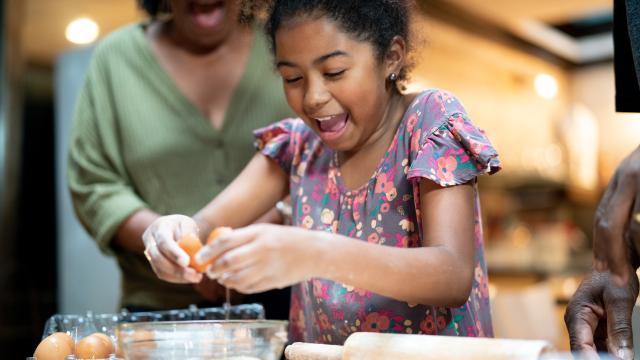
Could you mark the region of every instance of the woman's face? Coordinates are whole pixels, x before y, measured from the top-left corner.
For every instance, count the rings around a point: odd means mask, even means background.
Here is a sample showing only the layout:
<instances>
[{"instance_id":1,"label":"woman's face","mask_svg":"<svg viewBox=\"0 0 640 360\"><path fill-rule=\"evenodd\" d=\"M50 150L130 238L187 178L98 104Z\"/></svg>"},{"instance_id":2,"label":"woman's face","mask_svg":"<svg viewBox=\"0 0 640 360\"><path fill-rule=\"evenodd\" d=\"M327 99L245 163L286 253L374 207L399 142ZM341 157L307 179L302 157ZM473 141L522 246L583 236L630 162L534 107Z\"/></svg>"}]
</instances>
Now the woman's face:
<instances>
[{"instance_id":1,"label":"woman's face","mask_svg":"<svg viewBox=\"0 0 640 360\"><path fill-rule=\"evenodd\" d=\"M229 35L233 31L237 28L240 8L239 1L233 0L171 0L171 9L176 29L182 38L190 42L192 46L205 48L216 46L224 41Z\"/></svg>"},{"instance_id":2,"label":"woman's face","mask_svg":"<svg viewBox=\"0 0 640 360\"><path fill-rule=\"evenodd\" d=\"M276 66L282 77L285 94L290 107L314 130L329 147L341 151L356 151L363 146L381 124L389 98L385 85L386 73L375 55L375 50L369 42L355 40L352 35L342 31L333 21L321 17L317 19L310 18L287 21L275 34Z\"/></svg>"}]
</instances>

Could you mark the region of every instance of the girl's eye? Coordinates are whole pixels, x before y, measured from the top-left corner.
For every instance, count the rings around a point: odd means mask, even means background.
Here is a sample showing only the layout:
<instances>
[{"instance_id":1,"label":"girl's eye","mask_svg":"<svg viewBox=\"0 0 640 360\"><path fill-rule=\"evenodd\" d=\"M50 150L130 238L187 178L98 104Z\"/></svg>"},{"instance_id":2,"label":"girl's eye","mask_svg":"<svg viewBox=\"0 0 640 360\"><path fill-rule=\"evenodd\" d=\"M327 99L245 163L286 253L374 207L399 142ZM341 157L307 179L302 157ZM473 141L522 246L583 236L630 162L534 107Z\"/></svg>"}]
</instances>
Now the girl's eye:
<instances>
[{"instance_id":1,"label":"girl's eye","mask_svg":"<svg viewBox=\"0 0 640 360\"><path fill-rule=\"evenodd\" d=\"M295 77L293 78L285 78L285 82L288 83L294 83L300 80L303 77Z\"/></svg>"},{"instance_id":2,"label":"girl's eye","mask_svg":"<svg viewBox=\"0 0 640 360\"><path fill-rule=\"evenodd\" d=\"M325 73L325 76L329 78L336 78L340 76L345 73L346 70L339 70L341 71L331 72Z\"/></svg>"}]
</instances>

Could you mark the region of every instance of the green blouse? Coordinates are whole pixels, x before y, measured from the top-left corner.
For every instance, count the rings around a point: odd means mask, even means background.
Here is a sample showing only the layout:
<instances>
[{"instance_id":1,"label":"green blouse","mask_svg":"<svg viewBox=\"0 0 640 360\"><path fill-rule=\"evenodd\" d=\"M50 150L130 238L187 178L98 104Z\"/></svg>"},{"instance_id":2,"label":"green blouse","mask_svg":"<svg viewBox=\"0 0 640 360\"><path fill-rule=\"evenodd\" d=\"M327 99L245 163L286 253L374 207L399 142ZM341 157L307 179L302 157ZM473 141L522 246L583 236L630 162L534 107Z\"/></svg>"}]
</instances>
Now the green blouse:
<instances>
[{"instance_id":1,"label":"green blouse","mask_svg":"<svg viewBox=\"0 0 640 360\"><path fill-rule=\"evenodd\" d=\"M69 154L68 183L77 216L104 253L116 255L122 274L122 304L160 308L178 308L202 301L191 285L171 284L158 279L143 256L120 250L109 245L121 222L138 209L146 207L161 214L193 214L205 205L239 173L254 154L252 130L289 116L291 112L286 103L279 78L274 74L266 38L260 31L256 31L248 64L227 109L223 126L219 131L212 127L209 121L183 94L161 66L145 36L143 24L133 24L111 34L97 46L77 105ZM212 92L217 85L211 84Z\"/></svg>"}]
</instances>

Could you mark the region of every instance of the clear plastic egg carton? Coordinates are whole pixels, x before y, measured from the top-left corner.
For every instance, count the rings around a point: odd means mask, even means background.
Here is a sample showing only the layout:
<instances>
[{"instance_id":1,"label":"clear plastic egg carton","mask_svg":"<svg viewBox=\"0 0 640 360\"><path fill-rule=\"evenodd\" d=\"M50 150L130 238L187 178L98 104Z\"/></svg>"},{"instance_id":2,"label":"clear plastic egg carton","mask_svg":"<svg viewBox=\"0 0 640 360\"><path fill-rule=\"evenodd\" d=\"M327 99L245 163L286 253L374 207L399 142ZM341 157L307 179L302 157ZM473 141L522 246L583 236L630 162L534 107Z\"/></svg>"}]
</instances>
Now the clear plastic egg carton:
<instances>
[{"instance_id":1,"label":"clear plastic egg carton","mask_svg":"<svg viewBox=\"0 0 640 360\"><path fill-rule=\"evenodd\" d=\"M137 312L129 312L124 310L116 314L94 314L88 311L85 315L67 314L57 314L50 317L45 324L42 338L43 340L52 334L59 332L68 334L75 344L88 335L96 333L103 333L111 339L117 350L118 344L117 328L118 324L129 323L179 321L212 320L264 320L265 316L264 307L260 304L242 304L228 307L199 308L193 304L189 308L161 311ZM107 359L121 359L116 351ZM72 360L76 358L71 355L66 360Z\"/></svg>"}]
</instances>

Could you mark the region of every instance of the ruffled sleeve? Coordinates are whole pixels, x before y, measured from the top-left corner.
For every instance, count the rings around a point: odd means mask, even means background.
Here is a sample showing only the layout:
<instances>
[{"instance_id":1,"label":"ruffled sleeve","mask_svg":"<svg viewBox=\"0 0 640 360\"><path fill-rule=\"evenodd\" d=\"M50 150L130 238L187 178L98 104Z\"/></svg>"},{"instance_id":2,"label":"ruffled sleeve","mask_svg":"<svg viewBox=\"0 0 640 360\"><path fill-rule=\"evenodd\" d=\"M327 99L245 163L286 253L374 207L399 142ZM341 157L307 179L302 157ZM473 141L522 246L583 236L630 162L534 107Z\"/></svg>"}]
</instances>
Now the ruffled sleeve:
<instances>
[{"instance_id":1,"label":"ruffled sleeve","mask_svg":"<svg viewBox=\"0 0 640 360\"><path fill-rule=\"evenodd\" d=\"M483 131L471 123L463 107L456 98L447 93L440 93L435 96L430 96L424 103L431 103L424 106L421 111L417 111L418 116L423 121L416 121L416 128L411 133L410 167L407 174L408 179L414 181L424 177L432 180L441 186L449 186L466 183L482 174L493 174L502 168L496 151Z\"/></svg>"},{"instance_id":2,"label":"ruffled sleeve","mask_svg":"<svg viewBox=\"0 0 640 360\"><path fill-rule=\"evenodd\" d=\"M294 139L293 141L296 121L296 119L286 119L253 131L255 139L254 145L259 152L272 159L282 167L285 172L290 173L295 154Z\"/></svg>"}]
</instances>

